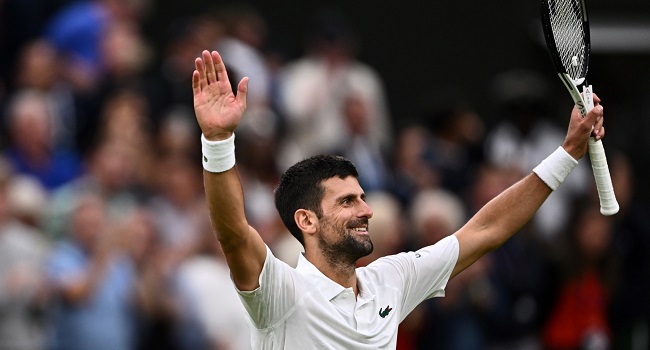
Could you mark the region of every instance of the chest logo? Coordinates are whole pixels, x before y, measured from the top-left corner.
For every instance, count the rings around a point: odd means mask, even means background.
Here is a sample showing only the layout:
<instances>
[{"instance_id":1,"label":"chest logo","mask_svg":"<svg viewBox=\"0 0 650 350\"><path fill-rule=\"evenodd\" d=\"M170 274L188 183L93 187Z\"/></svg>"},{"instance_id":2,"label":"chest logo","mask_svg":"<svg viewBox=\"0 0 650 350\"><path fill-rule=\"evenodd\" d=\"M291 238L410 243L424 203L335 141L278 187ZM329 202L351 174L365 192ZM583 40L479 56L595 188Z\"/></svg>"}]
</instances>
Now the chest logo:
<instances>
[{"instance_id":1,"label":"chest logo","mask_svg":"<svg viewBox=\"0 0 650 350\"><path fill-rule=\"evenodd\" d=\"M389 305L384 309L380 309L379 312L379 316L383 318L384 318L393 310Z\"/></svg>"}]
</instances>

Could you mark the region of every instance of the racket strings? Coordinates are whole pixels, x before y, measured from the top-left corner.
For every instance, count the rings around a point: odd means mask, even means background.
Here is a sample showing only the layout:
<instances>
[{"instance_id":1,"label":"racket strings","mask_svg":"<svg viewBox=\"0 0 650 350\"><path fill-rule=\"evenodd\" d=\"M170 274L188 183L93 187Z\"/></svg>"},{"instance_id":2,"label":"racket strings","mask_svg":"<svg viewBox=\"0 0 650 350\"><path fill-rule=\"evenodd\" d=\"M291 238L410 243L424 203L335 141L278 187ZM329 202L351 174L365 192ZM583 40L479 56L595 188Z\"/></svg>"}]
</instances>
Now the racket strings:
<instances>
[{"instance_id":1,"label":"racket strings","mask_svg":"<svg viewBox=\"0 0 650 350\"><path fill-rule=\"evenodd\" d=\"M556 46L562 63L568 75L574 80L584 77L586 60L585 53L585 33L582 20L581 11L580 0L556 0L548 2L551 26Z\"/></svg>"}]
</instances>

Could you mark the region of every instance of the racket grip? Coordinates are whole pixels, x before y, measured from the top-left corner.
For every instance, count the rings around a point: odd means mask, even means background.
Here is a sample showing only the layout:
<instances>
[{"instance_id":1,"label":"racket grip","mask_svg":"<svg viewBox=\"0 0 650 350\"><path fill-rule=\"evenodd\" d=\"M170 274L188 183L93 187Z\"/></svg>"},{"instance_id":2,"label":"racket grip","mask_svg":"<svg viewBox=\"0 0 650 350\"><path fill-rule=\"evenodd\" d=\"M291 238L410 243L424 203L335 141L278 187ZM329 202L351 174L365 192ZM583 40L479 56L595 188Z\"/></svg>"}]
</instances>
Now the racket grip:
<instances>
[{"instance_id":1,"label":"racket grip","mask_svg":"<svg viewBox=\"0 0 650 350\"><path fill-rule=\"evenodd\" d=\"M597 139L596 141L594 137L590 137L589 142L589 153L595 180L596 186L600 201L600 210L603 215L607 216L615 214L619 211L619 205L616 199L610 174L602 141Z\"/></svg>"},{"instance_id":2,"label":"racket grip","mask_svg":"<svg viewBox=\"0 0 650 350\"><path fill-rule=\"evenodd\" d=\"M600 210L603 215L608 216L615 214L619 211L619 206L616 199L603 145L601 140L597 140L590 136L588 145L589 153L596 186L600 202ZM587 86L583 86L583 96L587 112L594 108L592 85Z\"/></svg>"}]
</instances>

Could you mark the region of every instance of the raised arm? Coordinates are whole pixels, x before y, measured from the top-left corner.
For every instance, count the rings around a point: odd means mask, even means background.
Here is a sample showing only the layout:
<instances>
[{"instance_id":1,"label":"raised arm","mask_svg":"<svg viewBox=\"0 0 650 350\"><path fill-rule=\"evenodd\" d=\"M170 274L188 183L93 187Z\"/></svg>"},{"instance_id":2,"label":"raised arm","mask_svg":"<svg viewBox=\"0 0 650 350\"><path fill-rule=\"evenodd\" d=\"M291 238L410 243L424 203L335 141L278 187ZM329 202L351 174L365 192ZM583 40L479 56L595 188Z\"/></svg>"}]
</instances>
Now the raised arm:
<instances>
[{"instance_id":1,"label":"raised arm","mask_svg":"<svg viewBox=\"0 0 650 350\"><path fill-rule=\"evenodd\" d=\"M213 228L221 245L235 283L240 290L252 290L258 287L258 281L266 256L266 247L261 237L247 222L244 211L244 200L241 182L235 167L221 166L219 170L211 171L204 170L204 184L210 216ZM245 110L248 85L248 78L244 78L238 85L237 96L233 93L225 67L220 55L216 51L210 52L206 51L195 61L196 69L193 73L192 80L195 114L204 137L203 144L208 145L231 140ZM213 160L211 156L204 154L204 161Z\"/></svg>"},{"instance_id":2,"label":"raised arm","mask_svg":"<svg viewBox=\"0 0 650 350\"><path fill-rule=\"evenodd\" d=\"M458 274L482 256L500 246L528 222L551 193L552 189L535 173L531 173L490 201L465 225L455 233L459 243L459 257L456 265L452 273L452 277ZM599 104L600 100L595 97L596 107L583 119L575 107L572 112L567 134L562 147L573 159L578 160L587 152L589 135L593 133L597 140L604 136L603 119L603 109Z\"/></svg>"}]
</instances>

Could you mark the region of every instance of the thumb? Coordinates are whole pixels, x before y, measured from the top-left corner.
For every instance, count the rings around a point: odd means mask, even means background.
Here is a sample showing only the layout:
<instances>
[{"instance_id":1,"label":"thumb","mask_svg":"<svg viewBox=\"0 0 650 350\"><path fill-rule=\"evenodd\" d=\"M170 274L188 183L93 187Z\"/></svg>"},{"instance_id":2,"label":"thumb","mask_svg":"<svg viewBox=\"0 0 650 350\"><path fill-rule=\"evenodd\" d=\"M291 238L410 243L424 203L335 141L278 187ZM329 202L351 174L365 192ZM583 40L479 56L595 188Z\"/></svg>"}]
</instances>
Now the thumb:
<instances>
[{"instance_id":1,"label":"thumb","mask_svg":"<svg viewBox=\"0 0 650 350\"><path fill-rule=\"evenodd\" d=\"M240 82L238 85L236 98L239 103L245 108L246 106L249 78L248 77L244 77Z\"/></svg>"}]
</instances>

